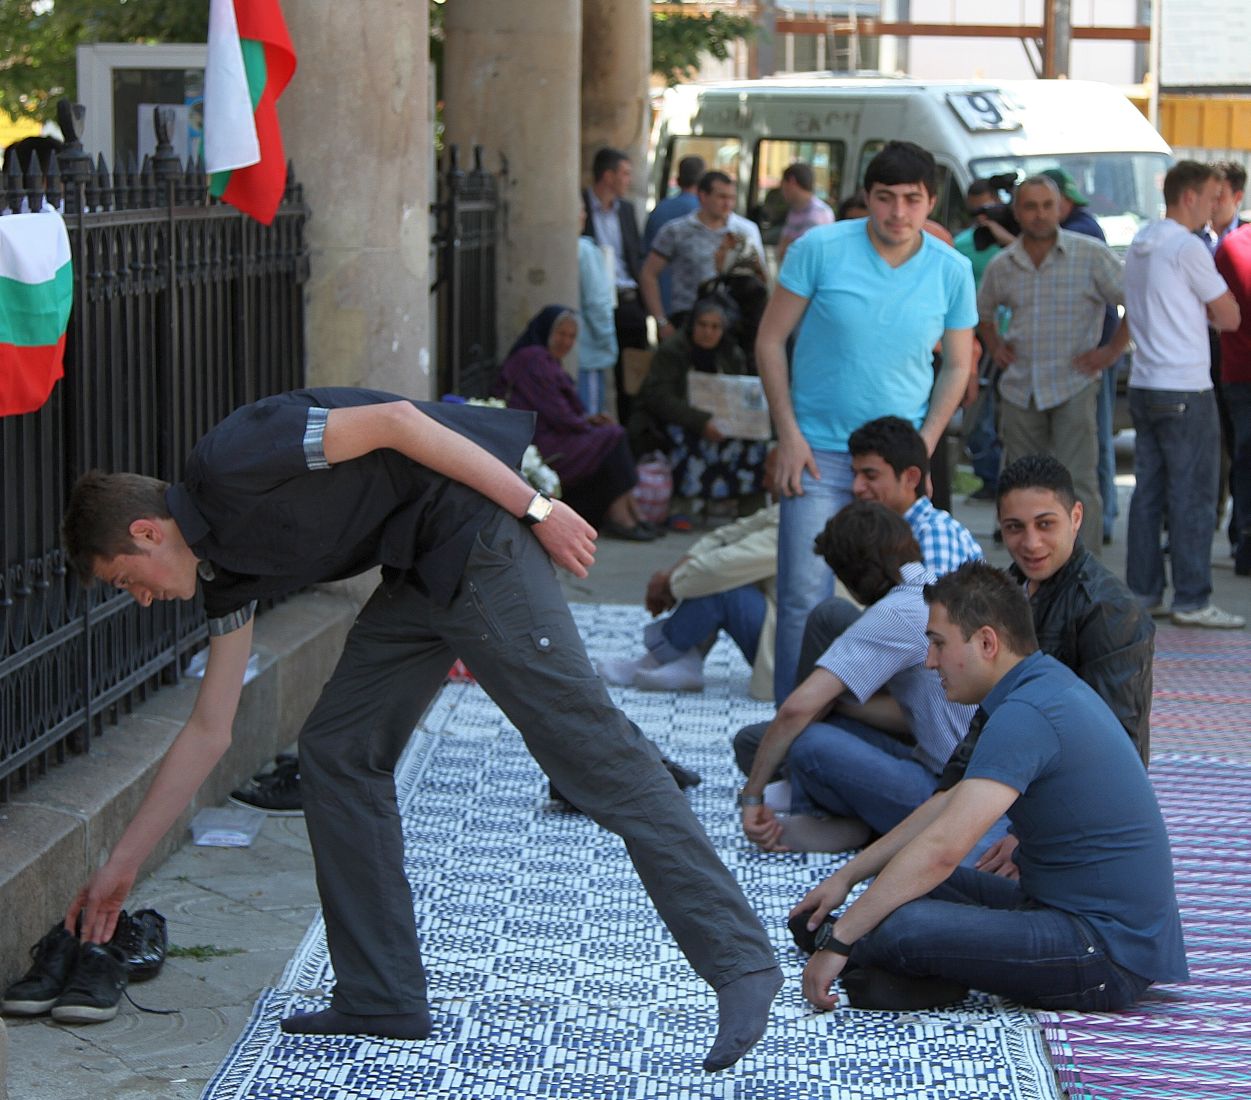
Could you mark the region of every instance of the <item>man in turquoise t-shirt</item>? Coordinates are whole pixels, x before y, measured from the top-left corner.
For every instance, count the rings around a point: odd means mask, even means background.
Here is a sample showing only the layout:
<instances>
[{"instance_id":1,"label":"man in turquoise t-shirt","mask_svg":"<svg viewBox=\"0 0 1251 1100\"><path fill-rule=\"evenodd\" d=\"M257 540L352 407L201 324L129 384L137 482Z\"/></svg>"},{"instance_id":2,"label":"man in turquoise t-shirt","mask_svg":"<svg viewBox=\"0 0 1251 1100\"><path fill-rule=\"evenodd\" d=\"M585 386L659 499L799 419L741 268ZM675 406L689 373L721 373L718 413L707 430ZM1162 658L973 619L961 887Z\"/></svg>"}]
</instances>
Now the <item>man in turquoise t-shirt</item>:
<instances>
[{"instance_id":1,"label":"man in turquoise t-shirt","mask_svg":"<svg viewBox=\"0 0 1251 1100\"><path fill-rule=\"evenodd\" d=\"M778 483L782 492L778 563L778 622L774 697L783 699L792 691L804 622L809 611L832 593L833 576L812 551L813 540L829 518L851 500L852 477L846 440L859 425L885 415L903 416L919 429L931 454L965 391L977 318L970 261L922 230L937 198L937 171L932 155L913 143L892 141L870 162L865 177L869 217L811 229L788 250L776 290L762 318L757 344L758 364L779 441ZM931 352L941 338L944 366L935 380ZM788 382L786 342L796 328L798 334Z\"/></svg>"}]
</instances>

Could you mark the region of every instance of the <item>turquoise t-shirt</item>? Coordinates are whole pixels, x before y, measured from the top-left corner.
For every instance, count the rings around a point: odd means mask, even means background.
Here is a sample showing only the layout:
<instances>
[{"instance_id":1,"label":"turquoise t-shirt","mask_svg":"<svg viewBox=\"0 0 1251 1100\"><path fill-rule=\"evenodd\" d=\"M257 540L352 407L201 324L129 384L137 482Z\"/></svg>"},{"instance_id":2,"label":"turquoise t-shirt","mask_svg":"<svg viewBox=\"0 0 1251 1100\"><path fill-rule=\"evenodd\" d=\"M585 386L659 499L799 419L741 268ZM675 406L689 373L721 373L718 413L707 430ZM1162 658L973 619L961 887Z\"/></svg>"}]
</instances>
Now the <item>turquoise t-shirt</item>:
<instances>
[{"instance_id":1,"label":"turquoise t-shirt","mask_svg":"<svg viewBox=\"0 0 1251 1100\"><path fill-rule=\"evenodd\" d=\"M812 228L787 250L778 284L809 302L800 325L792 363L791 396L798 425L813 450L846 452L850 434L867 421L886 415L899 415L919 428L927 412L934 381L931 352L946 329L972 329L978 321L970 261L926 232L919 251L898 268L891 268L872 247L865 218Z\"/></svg>"}]
</instances>

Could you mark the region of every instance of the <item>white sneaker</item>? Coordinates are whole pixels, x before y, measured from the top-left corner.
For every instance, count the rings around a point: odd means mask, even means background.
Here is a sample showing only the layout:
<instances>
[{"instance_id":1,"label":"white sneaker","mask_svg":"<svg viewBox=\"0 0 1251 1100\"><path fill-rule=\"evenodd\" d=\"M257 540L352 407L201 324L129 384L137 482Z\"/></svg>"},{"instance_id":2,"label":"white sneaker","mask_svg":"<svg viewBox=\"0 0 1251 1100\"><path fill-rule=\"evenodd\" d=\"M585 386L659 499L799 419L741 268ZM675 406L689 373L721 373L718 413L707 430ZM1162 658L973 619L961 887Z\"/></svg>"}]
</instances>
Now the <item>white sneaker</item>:
<instances>
[{"instance_id":1,"label":"white sneaker","mask_svg":"<svg viewBox=\"0 0 1251 1100\"><path fill-rule=\"evenodd\" d=\"M653 668L640 670L634 678L633 686L639 690L700 692L704 687L704 679L702 671L703 656L698 649L691 649L674 661Z\"/></svg>"},{"instance_id":2,"label":"white sneaker","mask_svg":"<svg viewBox=\"0 0 1251 1100\"><path fill-rule=\"evenodd\" d=\"M1171 613L1168 607L1162 601L1149 607L1143 607L1151 618L1156 619L1169 618Z\"/></svg>"},{"instance_id":3,"label":"white sneaker","mask_svg":"<svg viewBox=\"0 0 1251 1100\"><path fill-rule=\"evenodd\" d=\"M1202 608L1186 611L1174 611L1171 616L1172 623L1181 626L1198 627L1214 629L1242 629L1246 624L1245 617L1227 612L1210 604Z\"/></svg>"},{"instance_id":4,"label":"white sneaker","mask_svg":"<svg viewBox=\"0 0 1251 1100\"><path fill-rule=\"evenodd\" d=\"M605 659L597 662L597 669L602 679L610 685L619 686L633 686L637 675L641 671L660 667L654 657L649 653L638 659Z\"/></svg>"}]
</instances>

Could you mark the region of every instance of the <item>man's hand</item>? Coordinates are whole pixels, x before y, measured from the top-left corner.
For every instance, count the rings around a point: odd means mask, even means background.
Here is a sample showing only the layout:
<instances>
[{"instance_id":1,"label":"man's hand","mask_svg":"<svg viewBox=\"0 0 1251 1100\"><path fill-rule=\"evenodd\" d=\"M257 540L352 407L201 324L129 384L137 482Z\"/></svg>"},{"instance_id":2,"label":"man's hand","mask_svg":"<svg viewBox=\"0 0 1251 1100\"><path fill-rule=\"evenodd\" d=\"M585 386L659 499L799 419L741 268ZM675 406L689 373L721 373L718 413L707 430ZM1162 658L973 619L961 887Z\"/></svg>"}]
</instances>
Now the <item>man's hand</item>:
<instances>
[{"instance_id":1,"label":"man's hand","mask_svg":"<svg viewBox=\"0 0 1251 1100\"><path fill-rule=\"evenodd\" d=\"M110 860L88 880L87 884L80 890L67 911L64 928L72 934L79 934L78 921L81 912L81 941L105 944L112 938L121 909L134 884L137 871L118 867Z\"/></svg>"},{"instance_id":2,"label":"man's hand","mask_svg":"<svg viewBox=\"0 0 1251 1100\"><path fill-rule=\"evenodd\" d=\"M811 448L803 437L780 441L776 451L778 456L777 460L775 486L781 496L792 496L803 495L802 482L802 475L805 469L816 479L820 480L820 474Z\"/></svg>"},{"instance_id":3,"label":"man's hand","mask_svg":"<svg viewBox=\"0 0 1251 1100\"><path fill-rule=\"evenodd\" d=\"M1112 351L1112 344L1091 349L1076 356L1073 360L1072 365L1077 371L1092 377L1097 376L1113 364L1118 356L1116 352Z\"/></svg>"},{"instance_id":4,"label":"man's hand","mask_svg":"<svg viewBox=\"0 0 1251 1100\"><path fill-rule=\"evenodd\" d=\"M539 541L554 563L580 578L585 578L594 560L596 531L569 506L555 499L552 511L546 519L532 528Z\"/></svg>"},{"instance_id":5,"label":"man's hand","mask_svg":"<svg viewBox=\"0 0 1251 1100\"><path fill-rule=\"evenodd\" d=\"M714 419L710 418L705 424L702 430L702 435L705 440L715 443L719 443L725 440L725 436L718 428Z\"/></svg>"},{"instance_id":6,"label":"man's hand","mask_svg":"<svg viewBox=\"0 0 1251 1100\"><path fill-rule=\"evenodd\" d=\"M829 915L846 901L850 887L835 873L824 880L805 895L789 912L788 918L792 919L804 914L808 914L807 926L809 931L815 931Z\"/></svg>"},{"instance_id":7,"label":"man's hand","mask_svg":"<svg viewBox=\"0 0 1251 1100\"><path fill-rule=\"evenodd\" d=\"M662 325L658 325L657 332L657 336L658 342L662 342L672 336L677 332L676 326L667 322Z\"/></svg>"},{"instance_id":8,"label":"man's hand","mask_svg":"<svg viewBox=\"0 0 1251 1100\"><path fill-rule=\"evenodd\" d=\"M976 863L977 870L1001 876L1015 881L1019 880L1019 868L1013 858L1019 843L1018 838L1012 834L1007 834L983 853Z\"/></svg>"},{"instance_id":9,"label":"man's hand","mask_svg":"<svg viewBox=\"0 0 1251 1100\"><path fill-rule=\"evenodd\" d=\"M781 844L782 824L768 806L761 805L742 807L742 826L747 838L766 851L789 851Z\"/></svg>"},{"instance_id":10,"label":"man's hand","mask_svg":"<svg viewBox=\"0 0 1251 1100\"><path fill-rule=\"evenodd\" d=\"M996 346L992 355L993 362L1001 368L1006 368L1012 365L1016 360L1015 351L1013 345L1007 341L1000 340Z\"/></svg>"},{"instance_id":11,"label":"man's hand","mask_svg":"<svg viewBox=\"0 0 1251 1100\"><path fill-rule=\"evenodd\" d=\"M645 598L645 606L648 612L654 617L659 616L677 604L670 586L671 570L660 570L653 574L648 583Z\"/></svg>"},{"instance_id":12,"label":"man's hand","mask_svg":"<svg viewBox=\"0 0 1251 1100\"><path fill-rule=\"evenodd\" d=\"M838 997L830 994L830 988L835 979L842 973L848 961L848 957L826 950L815 952L810 958L803 971L802 986L804 997L817 1008L826 1012L838 1006Z\"/></svg>"}]
</instances>

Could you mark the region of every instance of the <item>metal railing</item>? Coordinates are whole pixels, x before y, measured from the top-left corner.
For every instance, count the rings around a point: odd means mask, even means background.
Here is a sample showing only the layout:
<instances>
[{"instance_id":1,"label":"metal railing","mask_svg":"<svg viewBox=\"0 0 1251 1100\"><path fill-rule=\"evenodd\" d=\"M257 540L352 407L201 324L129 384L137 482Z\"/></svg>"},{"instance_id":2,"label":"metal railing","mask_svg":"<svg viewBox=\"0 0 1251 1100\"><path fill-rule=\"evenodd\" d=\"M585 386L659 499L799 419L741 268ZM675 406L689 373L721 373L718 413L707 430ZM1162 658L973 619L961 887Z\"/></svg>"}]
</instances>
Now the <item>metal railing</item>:
<instances>
[{"instance_id":1,"label":"metal railing","mask_svg":"<svg viewBox=\"0 0 1251 1100\"><path fill-rule=\"evenodd\" d=\"M86 591L68 571L58 536L65 499L74 480L89 468L135 471L171 481L180 477L186 453L201 434L235 408L264 395L300 386L304 380L304 285L310 265L303 232L309 212L289 169L283 204L268 228L209 197L203 164L180 164L168 142L169 118L158 108L156 155L109 170L102 157L93 165L78 142L83 109L60 105L67 146L43 174L36 162L2 181L0 212L39 211L46 202L64 209L74 271L74 297L65 350L65 374L46 405L34 413L0 418L0 799L69 752L88 751L93 734L159 686L179 679L183 658L207 637L200 601L139 608L128 595L97 586Z\"/></svg>"},{"instance_id":2,"label":"metal railing","mask_svg":"<svg viewBox=\"0 0 1251 1100\"><path fill-rule=\"evenodd\" d=\"M486 397L499 364L497 329L497 255L505 207L501 198L508 165L503 165L498 177L483 168L483 147L474 146L474 165L468 173L460 168L458 147L452 144L447 151L446 163L437 174L437 198L431 208L436 220L434 245L437 275L431 291L438 332L437 375L439 394L453 393L468 397Z\"/></svg>"}]
</instances>

